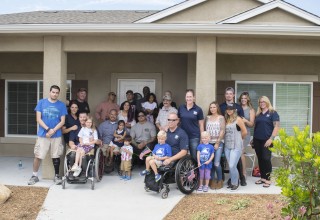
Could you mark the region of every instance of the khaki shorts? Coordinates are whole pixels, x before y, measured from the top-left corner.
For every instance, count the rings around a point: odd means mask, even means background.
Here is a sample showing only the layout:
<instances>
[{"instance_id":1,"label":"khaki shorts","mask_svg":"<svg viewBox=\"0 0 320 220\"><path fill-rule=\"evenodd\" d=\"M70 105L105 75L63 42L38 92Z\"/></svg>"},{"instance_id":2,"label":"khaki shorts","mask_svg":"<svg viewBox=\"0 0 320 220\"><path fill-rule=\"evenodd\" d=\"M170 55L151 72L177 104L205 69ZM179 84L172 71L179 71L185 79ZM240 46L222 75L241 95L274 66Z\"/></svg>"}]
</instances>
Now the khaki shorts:
<instances>
[{"instance_id":1,"label":"khaki shorts","mask_svg":"<svg viewBox=\"0 0 320 220\"><path fill-rule=\"evenodd\" d=\"M54 138L38 137L35 145L34 150L35 157L40 159L44 159L50 148L50 152L51 158L58 158L63 154L64 148L62 142L62 137Z\"/></svg>"},{"instance_id":2,"label":"khaki shorts","mask_svg":"<svg viewBox=\"0 0 320 220\"><path fill-rule=\"evenodd\" d=\"M160 166L163 166L163 161L157 160L154 159L155 163L158 169Z\"/></svg>"},{"instance_id":3,"label":"khaki shorts","mask_svg":"<svg viewBox=\"0 0 320 220\"><path fill-rule=\"evenodd\" d=\"M128 161L121 161L121 168L120 168L122 171L129 172L131 171L131 165L132 167L131 160Z\"/></svg>"}]
</instances>

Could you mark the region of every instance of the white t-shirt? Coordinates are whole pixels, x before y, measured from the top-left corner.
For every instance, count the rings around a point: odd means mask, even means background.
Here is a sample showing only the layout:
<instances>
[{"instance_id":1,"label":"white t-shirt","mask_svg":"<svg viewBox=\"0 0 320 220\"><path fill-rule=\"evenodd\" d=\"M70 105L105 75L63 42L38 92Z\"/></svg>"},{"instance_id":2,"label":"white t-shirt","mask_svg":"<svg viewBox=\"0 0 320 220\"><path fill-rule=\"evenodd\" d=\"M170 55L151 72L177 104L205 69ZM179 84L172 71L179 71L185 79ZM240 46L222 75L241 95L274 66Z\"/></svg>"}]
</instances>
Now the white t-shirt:
<instances>
[{"instance_id":1,"label":"white t-shirt","mask_svg":"<svg viewBox=\"0 0 320 220\"><path fill-rule=\"evenodd\" d=\"M78 132L78 137L81 138L82 138L84 144L88 143L90 142L90 138L94 138L92 139L97 140L98 138L97 132L95 129L94 131L91 129L86 127L82 127L79 133ZM91 145L89 146L95 146L93 145L95 144Z\"/></svg>"},{"instance_id":2,"label":"white t-shirt","mask_svg":"<svg viewBox=\"0 0 320 220\"><path fill-rule=\"evenodd\" d=\"M149 109L152 110L156 108L157 108L157 106L156 102L151 103L147 102L143 102L145 103L142 103L142 107L145 109Z\"/></svg>"}]
</instances>

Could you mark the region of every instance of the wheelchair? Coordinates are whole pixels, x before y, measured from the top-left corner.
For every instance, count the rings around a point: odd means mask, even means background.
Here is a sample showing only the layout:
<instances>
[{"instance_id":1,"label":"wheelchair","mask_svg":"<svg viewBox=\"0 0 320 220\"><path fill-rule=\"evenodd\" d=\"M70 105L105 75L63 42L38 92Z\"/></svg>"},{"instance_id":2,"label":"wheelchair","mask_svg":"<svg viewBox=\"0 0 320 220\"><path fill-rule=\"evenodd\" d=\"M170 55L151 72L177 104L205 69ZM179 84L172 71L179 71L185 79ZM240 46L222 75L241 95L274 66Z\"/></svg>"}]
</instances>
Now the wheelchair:
<instances>
[{"instance_id":1,"label":"wheelchair","mask_svg":"<svg viewBox=\"0 0 320 220\"><path fill-rule=\"evenodd\" d=\"M62 179L62 189L66 189L66 182L70 184L85 184L89 179L91 182L91 189L94 190L95 186L95 181L100 182L103 176L104 172L105 159L103 155L102 151L100 147L96 145L95 147L82 158L82 171L79 176L75 177L73 176L73 172L71 171L71 167L73 166L75 158L75 154L76 152L71 150L71 151L66 154L64 162L64 174L65 174Z\"/></svg>"},{"instance_id":2,"label":"wheelchair","mask_svg":"<svg viewBox=\"0 0 320 220\"><path fill-rule=\"evenodd\" d=\"M153 172L145 176L145 186L144 188L147 192L152 191L159 193L162 191L161 198L166 199L170 191L169 184L176 183L179 190L183 193L187 195L191 193L198 188L199 184L199 170L197 166L197 162L189 155L185 156L178 161L171 164L167 166L162 166L158 168L158 172L163 177L156 183L154 179L154 174Z\"/></svg>"}]
</instances>

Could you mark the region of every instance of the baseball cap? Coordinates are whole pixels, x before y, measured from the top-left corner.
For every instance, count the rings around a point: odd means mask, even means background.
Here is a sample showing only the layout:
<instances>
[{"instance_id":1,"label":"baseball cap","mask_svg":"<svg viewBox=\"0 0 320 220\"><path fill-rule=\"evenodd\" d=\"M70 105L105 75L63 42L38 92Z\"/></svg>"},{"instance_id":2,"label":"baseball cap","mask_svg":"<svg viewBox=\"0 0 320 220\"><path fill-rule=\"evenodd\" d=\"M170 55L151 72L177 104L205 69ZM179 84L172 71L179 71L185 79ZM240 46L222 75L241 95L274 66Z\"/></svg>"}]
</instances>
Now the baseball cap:
<instances>
[{"instance_id":1,"label":"baseball cap","mask_svg":"<svg viewBox=\"0 0 320 220\"><path fill-rule=\"evenodd\" d=\"M171 97L172 96L166 95L164 97L163 95L163 100L166 100L171 101L172 100Z\"/></svg>"},{"instance_id":2,"label":"baseball cap","mask_svg":"<svg viewBox=\"0 0 320 220\"><path fill-rule=\"evenodd\" d=\"M117 95L113 92L109 92L108 94L109 96L112 95L116 96Z\"/></svg>"},{"instance_id":3,"label":"baseball cap","mask_svg":"<svg viewBox=\"0 0 320 220\"><path fill-rule=\"evenodd\" d=\"M232 110L236 109L236 107L235 103L230 103L229 105L228 103L226 109L228 110Z\"/></svg>"},{"instance_id":4,"label":"baseball cap","mask_svg":"<svg viewBox=\"0 0 320 220\"><path fill-rule=\"evenodd\" d=\"M133 94L133 91L131 90L127 90L126 94L130 93Z\"/></svg>"}]
</instances>

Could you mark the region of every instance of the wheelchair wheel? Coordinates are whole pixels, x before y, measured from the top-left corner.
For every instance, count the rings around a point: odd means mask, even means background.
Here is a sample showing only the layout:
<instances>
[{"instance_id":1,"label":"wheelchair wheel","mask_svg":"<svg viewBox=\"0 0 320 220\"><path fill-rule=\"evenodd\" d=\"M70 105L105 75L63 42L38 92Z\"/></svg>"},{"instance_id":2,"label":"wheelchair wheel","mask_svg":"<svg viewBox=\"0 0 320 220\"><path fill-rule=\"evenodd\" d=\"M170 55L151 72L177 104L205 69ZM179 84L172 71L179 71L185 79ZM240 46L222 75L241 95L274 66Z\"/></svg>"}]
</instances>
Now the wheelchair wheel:
<instances>
[{"instance_id":1,"label":"wheelchair wheel","mask_svg":"<svg viewBox=\"0 0 320 220\"><path fill-rule=\"evenodd\" d=\"M98 182L101 181L102 178L104 173L104 164L105 162L103 154L100 148L99 147L96 151L95 160L95 177Z\"/></svg>"},{"instance_id":2,"label":"wheelchair wheel","mask_svg":"<svg viewBox=\"0 0 320 220\"><path fill-rule=\"evenodd\" d=\"M190 155L187 156L183 158L177 163L175 171L175 179L178 187L181 192L185 194L190 194L196 189L197 189L199 182L199 169L195 169L197 166L196 160L192 159ZM194 175L192 178L188 178L190 177L190 172L192 172L193 171Z\"/></svg>"},{"instance_id":3,"label":"wheelchair wheel","mask_svg":"<svg viewBox=\"0 0 320 220\"><path fill-rule=\"evenodd\" d=\"M64 177L63 176L62 183L62 189L65 189L66 182L66 178Z\"/></svg>"},{"instance_id":4,"label":"wheelchair wheel","mask_svg":"<svg viewBox=\"0 0 320 220\"><path fill-rule=\"evenodd\" d=\"M165 190L162 194L162 199L166 199L168 196L168 192L166 191Z\"/></svg>"},{"instance_id":5,"label":"wheelchair wheel","mask_svg":"<svg viewBox=\"0 0 320 220\"><path fill-rule=\"evenodd\" d=\"M91 188L93 191L95 187L95 183L93 178L91 181Z\"/></svg>"},{"instance_id":6,"label":"wheelchair wheel","mask_svg":"<svg viewBox=\"0 0 320 220\"><path fill-rule=\"evenodd\" d=\"M64 169L63 173L64 171L64 175L66 175L68 171L68 165L67 158L67 154L64 159L64 167L63 165Z\"/></svg>"}]
</instances>

